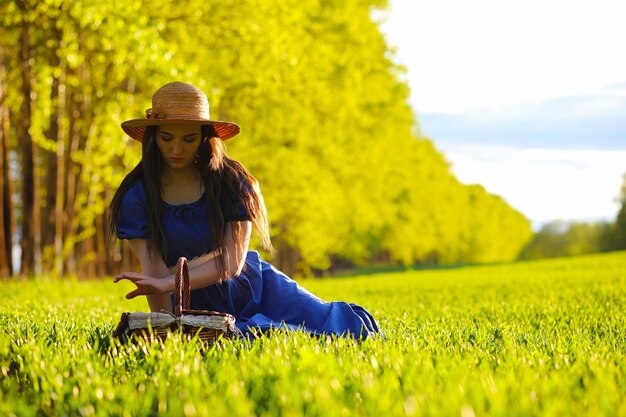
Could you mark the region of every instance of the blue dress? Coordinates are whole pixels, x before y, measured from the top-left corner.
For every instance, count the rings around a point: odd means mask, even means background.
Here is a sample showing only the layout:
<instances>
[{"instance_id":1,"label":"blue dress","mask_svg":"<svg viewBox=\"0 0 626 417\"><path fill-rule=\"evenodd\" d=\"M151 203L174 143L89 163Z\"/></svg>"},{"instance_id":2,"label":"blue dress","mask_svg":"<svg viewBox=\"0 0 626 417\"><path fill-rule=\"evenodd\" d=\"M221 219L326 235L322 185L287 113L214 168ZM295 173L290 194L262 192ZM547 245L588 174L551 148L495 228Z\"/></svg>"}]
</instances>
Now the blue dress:
<instances>
[{"instance_id":1,"label":"blue dress","mask_svg":"<svg viewBox=\"0 0 626 417\"><path fill-rule=\"evenodd\" d=\"M231 278L222 283L191 291L190 304L191 309L222 311L235 316L237 326L245 335L253 336L258 329L262 332L274 328L301 330L317 335L329 334L365 338L379 331L377 323L370 313L360 306L343 302L326 302L305 289L270 264L262 260L257 251L248 251L242 274ZM190 259L210 252L212 248L207 217L208 205L204 197L190 204L172 205L164 202L162 208L162 218L167 246L166 266L173 267L180 256ZM118 239L146 239L148 226L147 205L143 180L138 179L124 195L118 223ZM242 202L220 201L225 222L247 220L249 216Z\"/></svg>"}]
</instances>

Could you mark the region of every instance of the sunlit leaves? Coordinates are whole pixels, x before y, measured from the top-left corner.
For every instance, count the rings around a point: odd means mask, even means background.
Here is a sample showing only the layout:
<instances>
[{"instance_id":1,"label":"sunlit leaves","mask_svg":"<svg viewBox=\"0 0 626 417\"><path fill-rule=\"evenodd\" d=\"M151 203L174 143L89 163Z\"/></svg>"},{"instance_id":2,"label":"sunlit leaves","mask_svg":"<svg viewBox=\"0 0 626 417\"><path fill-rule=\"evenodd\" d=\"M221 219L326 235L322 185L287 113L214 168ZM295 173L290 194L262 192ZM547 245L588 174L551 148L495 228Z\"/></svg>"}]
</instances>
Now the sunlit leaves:
<instances>
[{"instance_id":1,"label":"sunlit leaves","mask_svg":"<svg viewBox=\"0 0 626 417\"><path fill-rule=\"evenodd\" d=\"M409 92L404 69L393 62L393 55L372 15L372 10L386 6L387 1L246 0L234 1L200 0L168 1L164 0L117 2L105 0L78 2L51 0L40 2L6 2L0 10L3 45L15 60L9 62L7 104L17 116L21 102L16 34L20 22L28 22L32 34L35 78L31 130L34 140L48 156L55 153L61 141L70 155L67 172L78 174L71 227L63 239L67 249L63 256L95 256L92 249L72 254L71 247L94 237L94 220L102 217L113 192L123 177L140 159L140 144L125 137L118 125L124 120L143 116L151 95L160 85L173 80L191 81L208 94L213 118L236 121L243 132L228 144L229 151L259 178L269 212L273 238L282 255L299 259L289 272L328 268L335 259L361 265L373 257L403 264L503 261L515 258L531 232L528 221L504 202L481 189L460 185L431 141L420 134L417 120L408 104ZM55 82L61 83L62 103L52 90ZM59 122L58 135L49 131L55 120ZM18 11L17 3L25 5L26 11ZM54 175L43 170L41 176Z\"/></svg>"}]
</instances>

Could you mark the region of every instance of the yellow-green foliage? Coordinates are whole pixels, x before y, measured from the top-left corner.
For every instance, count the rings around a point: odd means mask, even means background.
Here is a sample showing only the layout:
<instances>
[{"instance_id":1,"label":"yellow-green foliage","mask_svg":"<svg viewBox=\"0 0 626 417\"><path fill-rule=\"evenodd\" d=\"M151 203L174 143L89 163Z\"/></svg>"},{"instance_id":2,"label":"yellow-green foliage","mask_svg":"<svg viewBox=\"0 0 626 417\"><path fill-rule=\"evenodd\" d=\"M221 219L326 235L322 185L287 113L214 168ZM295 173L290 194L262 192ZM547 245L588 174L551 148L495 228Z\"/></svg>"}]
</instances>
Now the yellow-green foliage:
<instances>
[{"instance_id":1,"label":"yellow-green foliage","mask_svg":"<svg viewBox=\"0 0 626 417\"><path fill-rule=\"evenodd\" d=\"M29 21L35 46L36 95L31 129L38 145L55 152L56 141L44 137L56 105L49 100L52 83L59 78L83 108L71 114L63 111L58 118L62 127L77 124L77 133L86 141L84 150L71 155L81 168L79 193L74 212L83 234L64 239L69 251L79 239L94 233L94 220L101 216L122 176L139 160L140 144L124 138L118 124L125 119L143 116L153 91L168 80L184 80L196 84L208 94L213 118L237 121L243 133L227 145L232 155L243 162L260 181L268 208L276 247L290 247L299 253L302 268L327 268L333 256L358 263L381 254L401 263L430 262L448 263L514 260L531 233L528 220L504 202L481 188L464 186L453 176L446 161L428 138L423 138L408 103L409 91L404 78L405 70L392 62L393 54L371 14L373 9L386 7L386 1L252 0L130 1L121 6L111 1L73 2L50 0L26 3L29 13L21 13L12 1L0 7L3 39L12 40L6 47L15 48L20 21ZM6 86L9 105L19 113L20 93L20 65L13 65Z\"/></svg>"},{"instance_id":2,"label":"yellow-green foliage","mask_svg":"<svg viewBox=\"0 0 626 417\"><path fill-rule=\"evenodd\" d=\"M145 301L123 302L123 295L130 285L105 282L29 281L0 284L6 301L0 305L0 415L94 415L137 416L142 415L255 416L416 416L467 415L500 416L626 415L626 292L626 252L612 254L492 266L437 270L411 270L304 282L305 286L324 298L353 301L367 307L379 320L386 336L359 343L351 340L317 339L298 333L275 333L254 342L229 342L203 353L196 344L170 340L165 345L120 346L108 337L121 312L146 309Z\"/></svg>"}]
</instances>

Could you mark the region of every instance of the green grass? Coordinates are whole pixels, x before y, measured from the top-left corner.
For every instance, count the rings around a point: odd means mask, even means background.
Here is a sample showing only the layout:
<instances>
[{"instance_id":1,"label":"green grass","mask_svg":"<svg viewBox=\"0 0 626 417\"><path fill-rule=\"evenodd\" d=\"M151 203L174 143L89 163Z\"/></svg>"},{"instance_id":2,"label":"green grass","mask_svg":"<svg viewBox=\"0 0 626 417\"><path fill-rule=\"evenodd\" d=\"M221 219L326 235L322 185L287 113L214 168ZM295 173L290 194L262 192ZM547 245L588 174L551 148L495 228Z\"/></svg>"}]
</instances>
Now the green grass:
<instances>
[{"instance_id":1,"label":"green grass","mask_svg":"<svg viewBox=\"0 0 626 417\"><path fill-rule=\"evenodd\" d=\"M110 340L109 333L123 311L147 310L144 300L124 301L123 296L131 287L129 283L35 281L0 284L5 299L0 308L0 415L162 415L253 416L374 416L419 415L442 416L559 416L572 415L607 416L626 415L626 252L611 254L503 265L386 273L303 282L305 286L327 300L346 300L364 305L378 318L387 336L359 343L349 340L314 339L302 334L275 333L252 343L235 341L203 353L196 344L171 340L161 345L121 346Z\"/></svg>"}]
</instances>

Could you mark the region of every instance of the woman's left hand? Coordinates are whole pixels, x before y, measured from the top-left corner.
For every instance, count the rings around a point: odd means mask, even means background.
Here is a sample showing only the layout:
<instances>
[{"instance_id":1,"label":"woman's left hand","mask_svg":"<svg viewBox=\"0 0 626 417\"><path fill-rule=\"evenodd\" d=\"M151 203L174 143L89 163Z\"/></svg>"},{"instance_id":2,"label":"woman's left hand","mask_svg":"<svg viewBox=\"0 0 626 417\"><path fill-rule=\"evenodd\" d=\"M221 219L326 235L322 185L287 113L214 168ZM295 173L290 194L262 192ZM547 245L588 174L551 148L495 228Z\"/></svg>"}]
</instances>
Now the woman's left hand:
<instances>
[{"instance_id":1,"label":"woman's left hand","mask_svg":"<svg viewBox=\"0 0 626 417\"><path fill-rule=\"evenodd\" d=\"M169 283L167 279L159 279L144 274L133 272L123 272L114 278L114 284L125 278L135 284L137 288L126 295L126 299L131 299L141 295L154 295L163 294L171 291Z\"/></svg>"}]
</instances>

